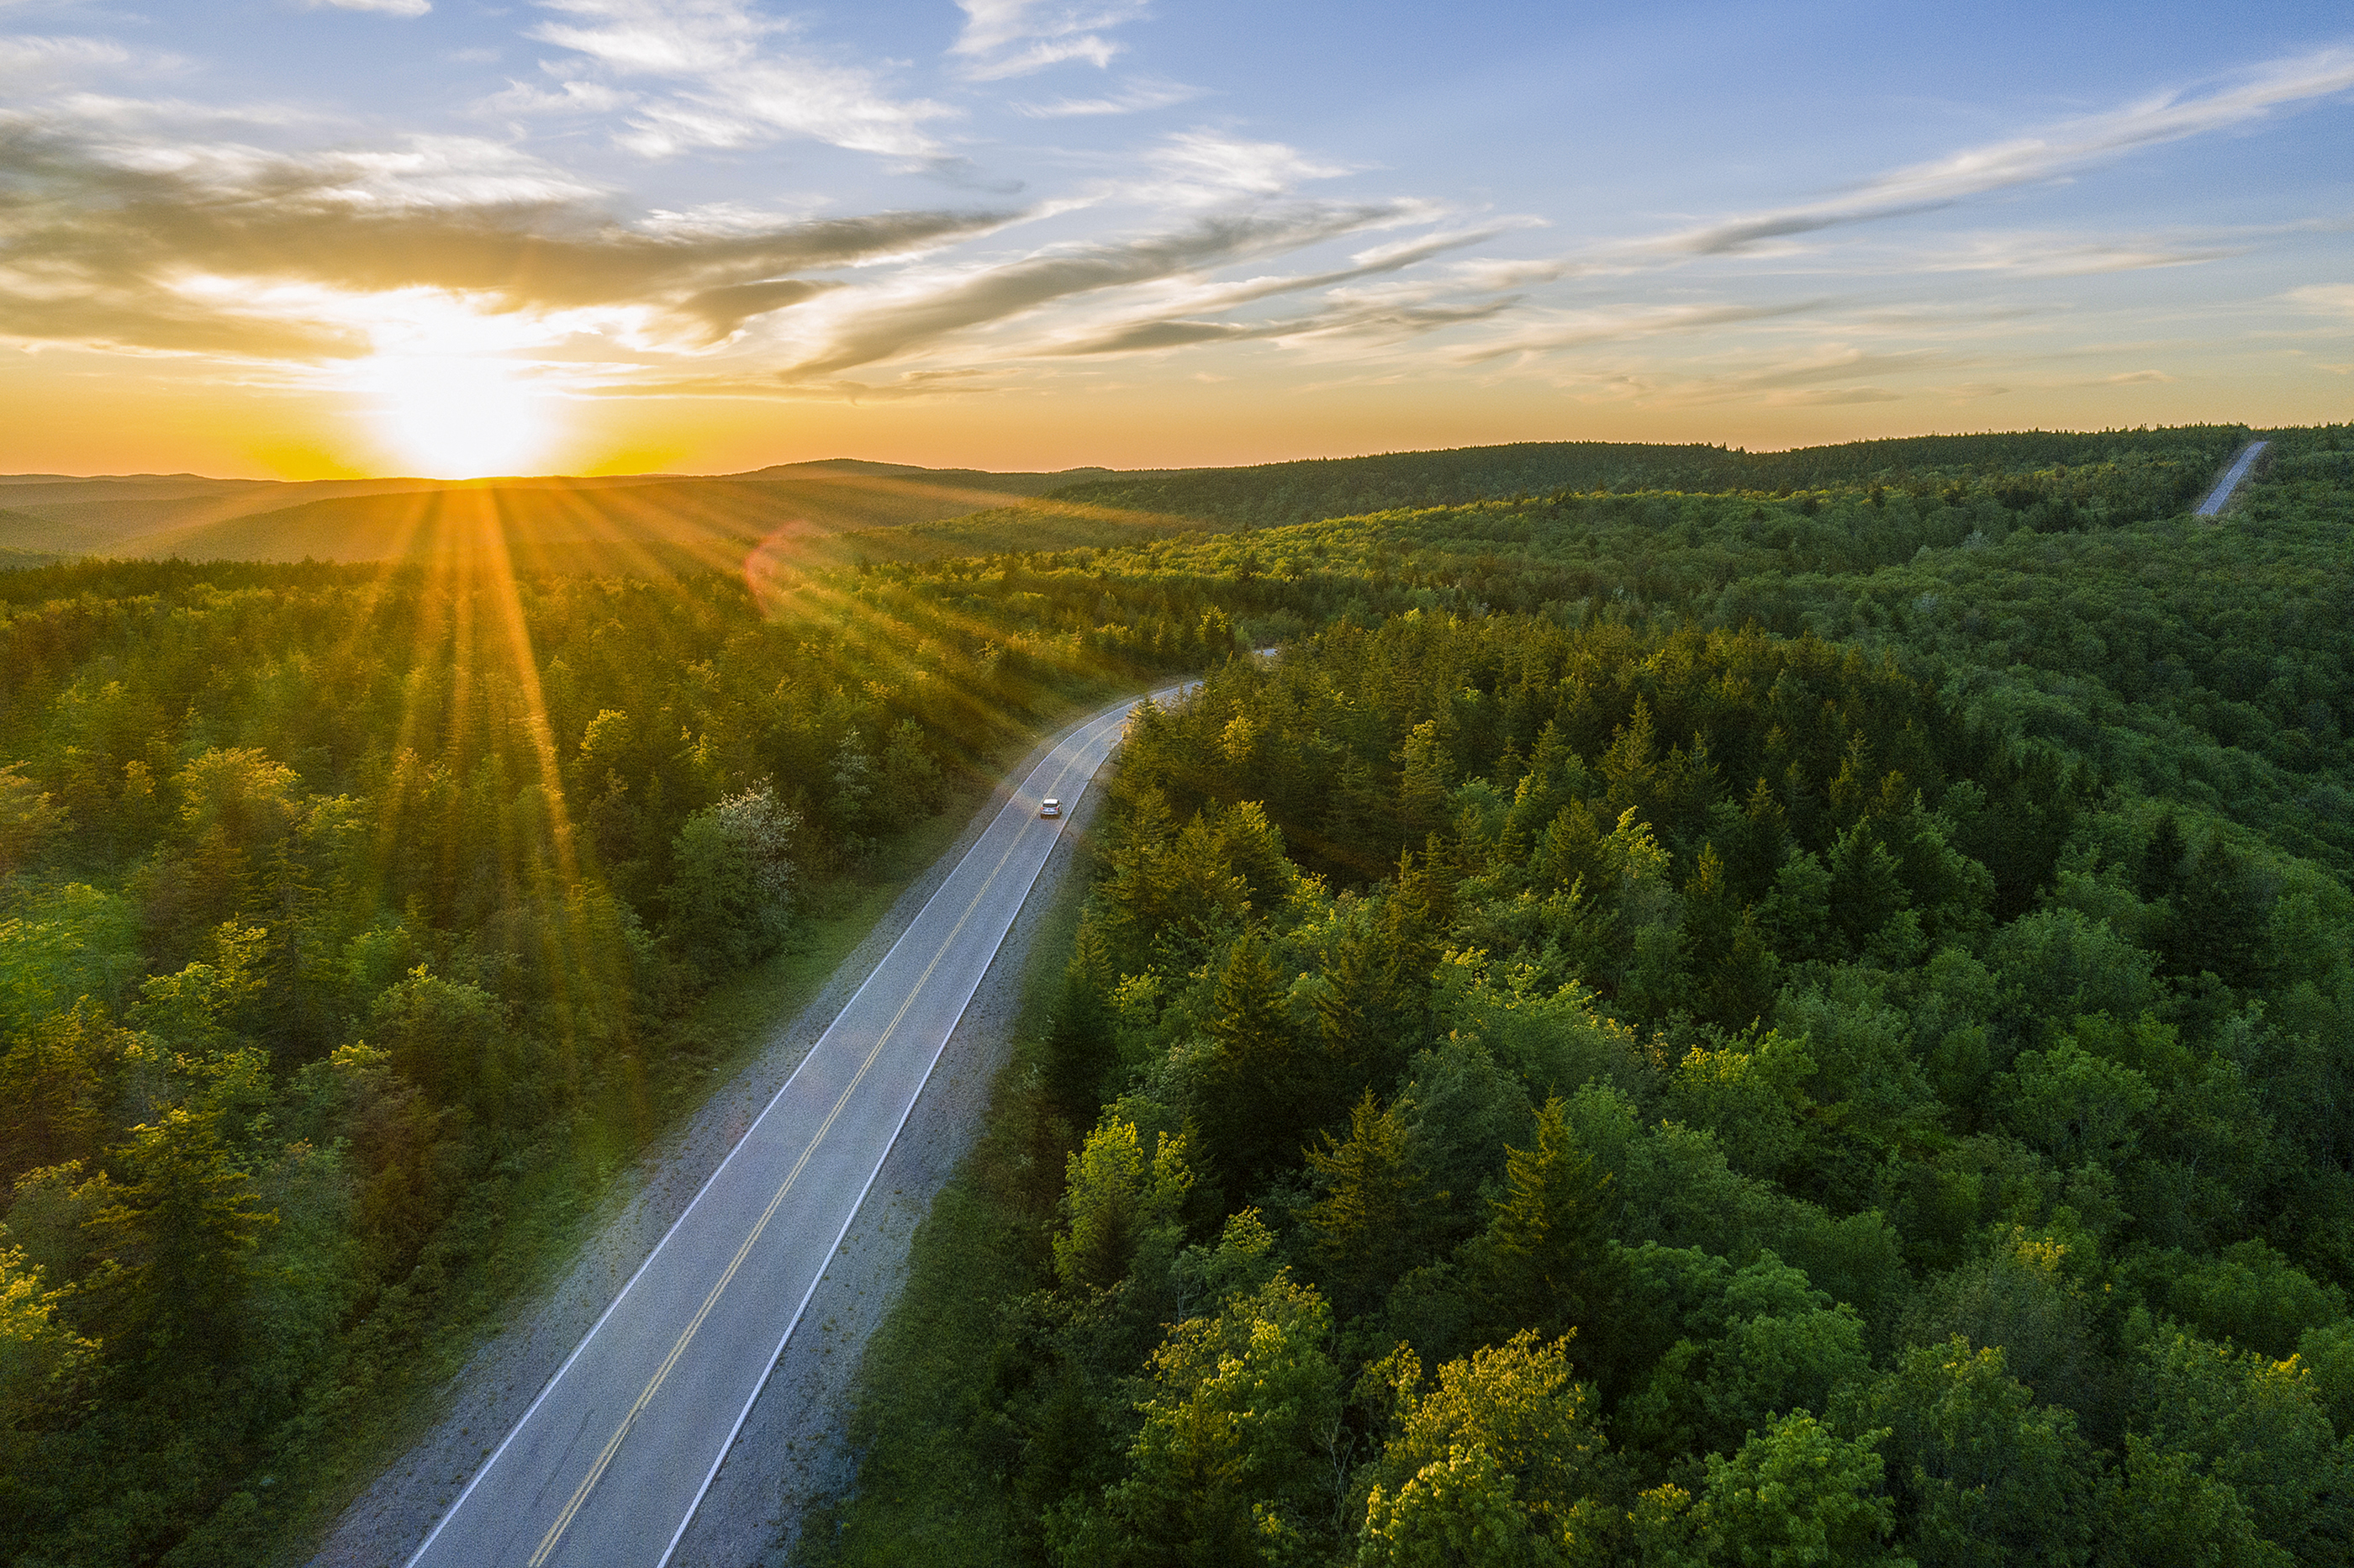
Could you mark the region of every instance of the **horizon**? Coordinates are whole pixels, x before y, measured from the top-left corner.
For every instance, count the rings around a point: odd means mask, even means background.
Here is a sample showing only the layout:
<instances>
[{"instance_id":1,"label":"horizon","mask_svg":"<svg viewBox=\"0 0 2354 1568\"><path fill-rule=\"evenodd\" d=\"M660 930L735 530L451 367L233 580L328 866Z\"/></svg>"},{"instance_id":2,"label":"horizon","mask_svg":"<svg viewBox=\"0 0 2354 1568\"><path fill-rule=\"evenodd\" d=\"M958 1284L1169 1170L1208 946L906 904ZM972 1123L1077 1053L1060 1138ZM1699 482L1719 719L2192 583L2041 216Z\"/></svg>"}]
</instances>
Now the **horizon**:
<instances>
[{"instance_id":1,"label":"horizon","mask_svg":"<svg viewBox=\"0 0 2354 1568\"><path fill-rule=\"evenodd\" d=\"M738 0L543 0L500 12L432 0L264 0L103 12L75 0L19 0L0 39L4 194L0 468L56 472L182 471L292 480L723 474L859 450L870 461L1002 471L1213 467L1559 439L1783 450L1943 430L2317 424L2343 414L2354 369L2354 38L2339 8L2297 3L2239 21L2220 48L2191 5L1876 9L1868 27L1829 0L1759 14L1700 4L1607 17L1511 3L1456 16L1310 5L1270 16L1224 0L1168 11L1134 0L897 0L839 15Z\"/></svg>"},{"instance_id":2,"label":"horizon","mask_svg":"<svg viewBox=\"0 0 2354 1568\"><path fill-rule=\"evenodd\" d=\"M1521 447L1603 445L1710 448L1732 453L1763 455L1906 440L1928 440L2011 434L2097 435L2145 430L2240 426L2260 433L2299 427L2248 425L2245 421L2219 420L2178 426L2151 424L2074 429L2041 427L2014 427L1982 429L1916 431L1782 446L1747 446L1727 441L1588 441L1566 438L1473 443L1447 447L1403 447L1273 458L1252 462L1148 465L1126 468L1087 462L1049 469L985 469L967 464L921 463L842 454L777 461L746 469L702 471L652 470L620 472L562 471L489 473L453 478L411 473L387 472L289 479L282 476L153 470L80 473L44 471L0 472L0 482L198 480L214 482L288 483L405 483L482 488L505 484L572 481L741 479L770 471L851 463L925 472L981 472L1003 474L1130 473L1266 468L1294 464Z\"/></svg>"}]
</instances>

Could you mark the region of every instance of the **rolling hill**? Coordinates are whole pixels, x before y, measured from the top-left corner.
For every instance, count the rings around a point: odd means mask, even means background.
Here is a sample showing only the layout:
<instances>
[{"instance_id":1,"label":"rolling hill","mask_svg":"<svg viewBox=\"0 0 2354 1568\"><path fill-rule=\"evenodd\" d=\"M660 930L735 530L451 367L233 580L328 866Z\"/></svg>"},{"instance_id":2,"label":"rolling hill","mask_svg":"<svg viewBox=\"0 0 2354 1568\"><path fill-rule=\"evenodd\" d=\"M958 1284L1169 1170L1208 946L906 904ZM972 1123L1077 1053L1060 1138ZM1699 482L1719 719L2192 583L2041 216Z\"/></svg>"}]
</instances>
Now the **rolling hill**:
<instances>
[{"instance_id":1,"label":"rolling hill","mask_svg":"<svg viewBox=\"0 0 2354 1568\"><path fill-rule=\"evenodd\" d=\"M0 548L48 556L95 555L154 558L357 561L414 558L495 548L533 569L665 571L688 563L733 567L750 548L963 515L1104 472L997 473L833 460L712 478L661 476L448 482L403 479L285 484L173 475L73 480L44 475L0 477Z\"/></svg>"}]
</instances>

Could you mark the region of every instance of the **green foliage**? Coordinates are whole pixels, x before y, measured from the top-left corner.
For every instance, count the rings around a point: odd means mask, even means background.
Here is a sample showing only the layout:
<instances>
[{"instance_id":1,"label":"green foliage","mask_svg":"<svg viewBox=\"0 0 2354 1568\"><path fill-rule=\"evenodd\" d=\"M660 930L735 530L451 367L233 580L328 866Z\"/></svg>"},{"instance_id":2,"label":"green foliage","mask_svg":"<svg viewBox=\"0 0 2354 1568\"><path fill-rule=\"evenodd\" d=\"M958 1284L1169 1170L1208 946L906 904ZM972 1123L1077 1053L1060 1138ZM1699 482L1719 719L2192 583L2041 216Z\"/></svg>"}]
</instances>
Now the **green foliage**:
<instances>
[{"instance_id":1,"label":"green foliage","mask_svg":"<svg viewBox=\"0 0 2354 1568\"><path fill-rule=\"evenodd\" d=\"M1925 1568L1992 1568L2009 1563L2086 1563L2100 1522L2097 1462L2070 1411L2035 1403L2032 1392L2009 1373L2000 1346L1978 1350L1959 1335L1942 1343L1911 1347L1862 1394L1866 1420L1885 1428L1889 1476L1907 1550Z\"/></svg>"},{"instance_id":2,"label":"green foliage","mask_svg":"<svg viewBox=\"0 0 2354 1568\"><path fill-rule=\"evenodd\" d=\"M1893 1505L1880 1490L1884 1464L1876 1446L1888 1434L1875 1431L1852 1439L1842 1437L1805 1411L1798 1410L1753 1435L1733 1457L1708 1456L1706 1486L1693 1508L1694 1521L1706 1561L1751 1568L1795 1568L1813 1564L1903 1564L1911 1560L1884 1545L1894 1523Z\"/></svg>"},{"instance_id":3,"label":"green foliage","mask_svg":"<svg viewBox=\"0 0 2354 1568\"><path fill-rule=\"evenodd\" d=\"M1871 1371L1859 1314L1811 1289L1806 1277L1769 1253L1725 1280L1722 1298L1682 1319L1688 1330L1704 1337L1680 1339L1659 1359L1646 1385L1624 1405L1624 1421L1631 1436L1659 1456L1732 1451L1750 1434L1791 1410L1827 1410L1835 1393L1856 1384Z\"/></svg>"},{"instance_id":4,"label":"green foliage","mask_svg":"<svg viewBox=\"0 0 2354 1568\"><path fill-rule=\"evenodd\" d=\"M547 1196L622 1160L703 1064L694 1002L846 902L890 842L938 808L981 758L1076 698L1203 661L1202 628L1218 586L970 572L517 577L472 557L421 567L88 562L0 575L0 1152L9 1253L10 1323L34 1370L9 1375L8 1561L249 1560L287 1539L287 1507L314 1508L330 1448L381 1415L440 1326L516 1285L499 1249L557 1229L572 1212Z\"/></svg>"},{"instance_id":5,"label":"green foliage","mask_svg":"<svg viewBox=\"0 0 2354 1568\"><path fill-rule=\"evenodd\" d=\"M800 815L778 802L773 788L765 781L757 788L725 798L688 818L673 847L673 878L664 892L672 929L690 951L711 953L725 967L737 968L774 952L784 942L796 871L790 855Z\"/></svg>"},{"instance_id":6,"label":"green foliage","mask_svg":"<svg viewBox=\"0 0 2354 1568\"><path fill-rule=\"evenodd\" d=\"M1330 1315L1314 1290L1278 1276L1254 1293L1232 1298L1216 1315L1178 1323L1151 1360L1151 1390L1140 1404L1143 1425L1128 1455L1128 1476L1105 1490L1099 1508L1076 1510L1065 1524L1060 1556L1071 1563L1246 1564L1288 1555L1311 1539L1330 1503L1319 1495L1340 1393L1340 1376L1325 1348Z\"/></svg>"},{"instance_id":7,"label":"green foliage","mask_svg":"<svg viewBox=\"0 0 2354 1568\"><path fill-rule=\"evenodd\" d=\"M1134 1125L1115 1118L1097 1128L1067 1162L1064 1199L1069 1227L1055 1235L1053 1247L1056 1277L1066 1289L1109 1289L1127 1277L1137 1249L1181 1234L1174 1228L1192 1177L1184 1167L1182 1137L1164 1139L1148 1160Z\"/></svg>"},{"instance_id":8,"label":"green foliage","mask_svg":"<svg viewBox=\"0 0 2354 1568\"><path fill-rule=\"evenodd\" d=\"M1426 1212L1447 1194L1434 1191L1417 1155L1409 1099L1382 1110L1369 1088L1352 1112L1345 1139L1324 1134L1322 1149L1307 1151L1307 1165L1317 1181L1318 1197L1301 1213L1313 1234L1310 1250L1320 1276L1344 1310L1364 1308L1384 1297L1395 1278L1401 1248L1411 1248L1434 1218Z\"/></svg>"},{"instance_id":9,"label":"green foliage","mask_svg":"<svg viewBox=\"0 0 2354 1568\"><path fill-rule=\"evenodd\" d=\"M1602 1240L1608 1233L1615 1196L1610 1173L1596 1171L1592 1154L1577 1147L1562 1099L1553 1096L1538 1111L1532 1149L1507 1148L1503 1188L1490 1202L1487 1229L1464 1247L1463 1272L1479 1300L1484 1323L1555 1332L1586 1319L1611 1292Z\"/></svg>"},{"instance_id":10,"label":"green foliage","mask_svg":"<svg viewBox=\"0 0 2354 1568\"><path fill-rule=\"evenodd\" d=\"M1335 520L1094 556L1098 569L1231 574L1310 622L1273 661L1225 663L1187 705L1141 714L1120 760L1058 1047L1135 1128L1182 1128L1207 1174L1174 1213L1194 1236L1232 1214L1252 1243L1111 1248L1087 1274L1034 1272L1023 1329L1001 1341L1029 1368L995 1440L1068 1556L1138 1552L1083 1444L1133 1440L1117 1393L1148 1363L1150 1311L1196 1319L1294 1267L1327 1293L1335 1367L1360 1371L1327 1447L1348 1518L1316 1526L1295 1491L1262 1499L1285 1524L1250 1541L1260 1560L1737 1563L2330 1559L2349 1377L2343 1293L2354 1280L2344 1137L2354 905L2339 875L2245 831L2291 822L2258 800L2162 800L2117 708L2020 711L2010 700L2020 643L1990 669L1939 630L1975 613L1964 589L1818 637L1835 595L1935 574L1982 588L1997 565L2157 552L2169 575L2223 537L2168 520L2231 436L2018 439L2043 468L1882 479L1879 495L1575 495ZM1583 1403L1540 1511L1522 1449L1480 1428L1408 1443L1396 1370L1422 1357L1463 1370L1572 1330ZM2219 714L2179 684L2164 702L2183 742ZM2213 1363L2158 1352L2181 1325L2228 1342ZM2274 558L2311 563L2315 535L2287 527ZM2109 629L2106 607L2078 593L2065 613Z\"/></svg>"},{"instance_id":11,"label":"green foliage","mask_svg":"<svg viewBox=\"0 0 2354 1568\"><path fill-rule=\"evenodd\" d=\"M1209 671L1198 695L1139 712L1114 777L1053 1019L917 1263L918 1290L875 1363L923 1371L861 1421L862 1486L833 1543L851 1561L2267 1563L2345 1558L2354 1254L2354 716L2344 652L2349 430L2276 432L2277 461L2226 521L2182 514L2245 431L2210 429L1927 439L1782 453L1561 445L1092 480L1034 505L857 537L860 565L631 581L154 563L0 573L0 1052L11 1507L33 1552L101 1563L259 1551L271 1505L242 1479L398 1350L538 1151L697 1056L673 1023L701 986L777 947L988 747L1050 703L1177 668ZM208 1367L218 1398L136 1374L166 1361Z\"/></svg>"},{"instance_id":12,"label":"green foliage","mask_svg":"<svg viewBox=\"0 0 2354 1568\"><path fill-rule=\"evenodd\" d=\"M1409 1568L1448 1563L1546 1564L1570 1560L1593 1532L1596 1509L1591 1498L1606 1441L1588 1413L1589 1389L1572 1381L1566 1339L1544 1343L1533 1330L1523 1330L1503 1344L1445 1364L1426 1393L1413 1352L1401 1349L1372 1372L1392 1390L1394 1431L1372 1467L1356 1562L1363 1568Z\"/></svg>"},{"instance_id":13,"label":"green foliage","mask_svg":"<svg viewBox=\"0 0 2354 1568\"><path fill-rule=\"evenodd\" d=\"M2145 1349L2139 1370L2149 1389L2147 1440L2158 1450L2190 1459L2191 1473L2227 1489L2243 1508L2253 1532L2304 1563L2342 1558L2354 1542L2354 1496L2349 1496L2349 1458L2317 1398L2310 1372L2295 1359L2281 1362L2182 1335L2161 1335Z\"/></svg>"},{"instance_id":14,"label":"green foliage","mask_svg":"<svg viewBox=\"0 0 2354 1568\"><path fill-rule=\"evenodd\" d=\"M18 1248L0 1249L0 1438L13 1467L20 1448L38 1424L70 1402L99 1351L99 1345L73 1331L59 1317L60 1293L47 1288L43 1271Z\"/></svg>"}]
</instances>

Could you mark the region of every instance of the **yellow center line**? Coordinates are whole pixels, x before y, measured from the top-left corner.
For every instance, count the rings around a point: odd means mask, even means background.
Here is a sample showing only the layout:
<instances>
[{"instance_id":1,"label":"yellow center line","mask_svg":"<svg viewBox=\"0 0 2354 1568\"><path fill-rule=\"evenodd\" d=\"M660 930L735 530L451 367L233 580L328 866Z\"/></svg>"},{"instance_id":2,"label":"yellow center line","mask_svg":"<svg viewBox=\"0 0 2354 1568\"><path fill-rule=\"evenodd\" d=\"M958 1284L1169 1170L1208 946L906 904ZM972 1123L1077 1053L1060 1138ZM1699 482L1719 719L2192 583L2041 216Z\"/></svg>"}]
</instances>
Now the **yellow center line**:
<instances>
[{"instance_id":1,"label":"yellow center line","mask_svg":"<svg viewBox=\"0 0 2354 1568\"><path fill-rule=\"evenodd\" d=\"M937 969L986 895L1024 834L1018 829L1003 853L864 1059L724 1271L606 1444L529 1560L529 1568L542 1568L611 1462L636 1421L650 1404L759 1239L789 1192ZM1068 777L1071 765L1067 760L1054 788Z\"/></svg>"}]
</instances>

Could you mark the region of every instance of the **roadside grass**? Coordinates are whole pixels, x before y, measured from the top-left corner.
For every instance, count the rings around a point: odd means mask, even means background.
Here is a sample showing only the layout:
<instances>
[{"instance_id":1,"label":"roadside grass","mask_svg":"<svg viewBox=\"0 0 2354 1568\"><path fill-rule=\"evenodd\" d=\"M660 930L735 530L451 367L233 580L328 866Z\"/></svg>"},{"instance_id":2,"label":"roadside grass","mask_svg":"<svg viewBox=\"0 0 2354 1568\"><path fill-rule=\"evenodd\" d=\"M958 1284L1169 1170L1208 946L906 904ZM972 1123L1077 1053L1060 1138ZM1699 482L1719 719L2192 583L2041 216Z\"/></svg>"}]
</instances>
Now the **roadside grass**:
<instances>
[{"instance_id":1,"label":"roadside grass","mask_svg":"<svg viewBox=\"0 0 2354 1568\"><path fill-rule=\"evenodd\" d=\"M946 853L990 796L1002 770L1101 698L1091 693L1046 706L953 786L939 812L896 835L862 873L806 887L793 938L785 950L705 991L678 1033L698 1045L652 1073L609 1077L569 1119L475 1183L426 1250L413 1277L392 1288L350 1346L336 1387L317 1390L285 1431L270 1485L274 1563L301 1563L313 1556L345 1508L379 1474L430 1435L446 1414L452 1383L484 1341L507 1325L511 1311L551 1287L637 1189L621 1176L765 1049L773 1032L805 1008L907 887ZM466 1433L481 1444L467 1467L489 1454L504 1432ZM463 1483L463 1477L446 1483L447 1501Z\"/></svg>"},{"instance_id":2,"label":"roadside grass","mask_svg":"<svg viewBox=\"0 0 2354 1568\"><path fill-rule=\"evenodd\" d=\"M1002 1447L974 1430L996 1424L993 1362L1004 1304L1043 1283L1065 1158L1077 1136L1046 1091L1051 1028L1090 880L1084 863L1074 867L1040 918L1026 961L1011 1056L992 1083L981 1137L937 1196L912 1240L906 1288L868 1343L852 1390L847 1437L857 1467L848 1494L813 1506L801 1521L790 1561L803 1568L995 1568L1035 1556L1035 1543L1004 1476L991 1471L985 1457Z\"/></svg>"}]
</instances>

